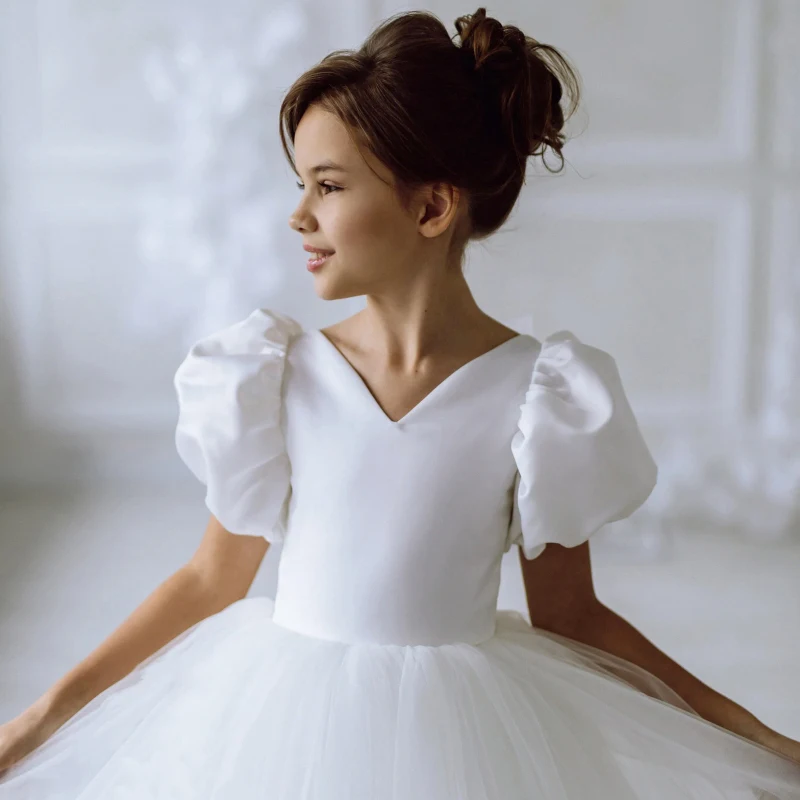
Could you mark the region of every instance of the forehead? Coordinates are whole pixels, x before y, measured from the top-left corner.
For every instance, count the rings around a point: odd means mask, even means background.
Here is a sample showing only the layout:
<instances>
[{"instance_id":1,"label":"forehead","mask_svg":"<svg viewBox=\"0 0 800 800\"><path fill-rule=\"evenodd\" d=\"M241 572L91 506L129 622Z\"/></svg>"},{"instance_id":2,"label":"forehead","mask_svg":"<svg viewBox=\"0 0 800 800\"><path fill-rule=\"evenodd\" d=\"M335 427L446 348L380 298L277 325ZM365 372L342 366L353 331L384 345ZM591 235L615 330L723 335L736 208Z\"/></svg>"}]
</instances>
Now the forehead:
<instances>
[{"instance_id":1,"label":"forehead","mask_svg":"<svg viewBox=\"0 0 800 800\"><path fill-rule=\"evenodd\" d=\"M329 174L333 177L340 176L351 179L355 178L362 183L375 184L377 188L385 189L394 187L394 177L391 169L377 158L368 147L357 145L347 126L334 114L312 104L303 115L295 133L294 146L297 174L314 176ZM336 172L332 169L323 171L314 169L330 163L336 164L345 171Z\"/></svg>"},{"instance_id":2,"label":"forehead","mask_svg":"<svg viewBox=\"0 0 800 800\"><path fill-rule=\"evenodd\" d=\"M294 147L297 166L299 171L310 170L317 166L336 165L348 171L357 171L363 161L345 126L337 116L313 105L304 113L295 133Z\"/></svg>"}]
</instances>

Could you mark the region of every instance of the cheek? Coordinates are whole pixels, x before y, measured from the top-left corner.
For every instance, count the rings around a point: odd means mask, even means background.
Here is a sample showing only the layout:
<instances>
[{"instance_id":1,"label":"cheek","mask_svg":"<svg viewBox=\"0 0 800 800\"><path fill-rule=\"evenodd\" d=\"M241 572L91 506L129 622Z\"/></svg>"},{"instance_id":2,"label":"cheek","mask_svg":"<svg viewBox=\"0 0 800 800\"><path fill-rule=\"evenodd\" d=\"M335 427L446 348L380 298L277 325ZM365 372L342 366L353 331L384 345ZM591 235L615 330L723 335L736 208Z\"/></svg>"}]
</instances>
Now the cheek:
<instances>
[{"instance_id":1,"label":"cheek","mask_svg":"<svg viewBox=\"0 0 800 800\"><path fill-rule=\"evenodd\" d=\"M332 223L335 227L335 236L342 246L374 255L379 252L393 251L397 252L402 242L407 240L409 220L399 213L395 207L373 200L369 202L357 202L347 209L339 209Z\"/></svg>"}]
</instances>

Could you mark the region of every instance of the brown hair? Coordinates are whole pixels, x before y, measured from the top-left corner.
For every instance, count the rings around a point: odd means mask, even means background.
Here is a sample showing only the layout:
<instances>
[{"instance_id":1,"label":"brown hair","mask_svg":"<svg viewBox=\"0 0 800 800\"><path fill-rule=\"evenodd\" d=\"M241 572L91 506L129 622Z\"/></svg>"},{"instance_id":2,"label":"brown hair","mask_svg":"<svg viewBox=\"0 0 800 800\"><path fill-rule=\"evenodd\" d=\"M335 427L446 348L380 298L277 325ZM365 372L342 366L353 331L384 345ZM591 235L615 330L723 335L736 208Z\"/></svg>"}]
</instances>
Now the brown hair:
<instances>
[{"instance_id":1,"label":"brown hair","mask_svg":"<svg viewBox=\"0 0 800 800\"><path fill-rule=\"evenodd\" d=\"M482 240L499 229L509 216L524 183L528 156L539 156L550 173L563 170L564 116L560 103L565 88L571 100L566 118L578 107L580 80L565 58L551 45L539 43L511 24L504 26L481 9L454 21L461 42L455 45L442 22L428 11L401 12L380 23L358 50L336 50L295 80L280 106L280 135L284 151L296 174L296 165L283 129L293 143L300 119L313 102L337 116L394 175L398 194L405 207L415 189L429 182L445 181L465 191L469 200L468 229L455 237L454 247L462 247L468 239ZM558 170L551 170L544 157L548 146L562 161Z\"/></svg>"}]
</instances>

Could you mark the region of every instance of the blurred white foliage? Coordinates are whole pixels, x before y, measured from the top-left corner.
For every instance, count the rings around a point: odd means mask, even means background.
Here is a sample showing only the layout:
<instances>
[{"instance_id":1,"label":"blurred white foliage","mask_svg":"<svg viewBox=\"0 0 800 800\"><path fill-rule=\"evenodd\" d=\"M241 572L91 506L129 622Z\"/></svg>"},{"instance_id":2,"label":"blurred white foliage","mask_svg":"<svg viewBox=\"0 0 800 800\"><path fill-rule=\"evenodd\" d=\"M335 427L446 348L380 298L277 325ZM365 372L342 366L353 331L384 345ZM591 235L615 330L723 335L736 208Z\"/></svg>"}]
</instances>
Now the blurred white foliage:
<instances>
[{"instance_id":1,"label":"blurred white foliage","mask_svg":"<svg viewBox=\"0 0 800 800\"><path fill-rule=\"evenodd\" d=\"M287 225L286 192L279 187L289 184L274 153L280 153L277 113L282 95L296 76L293 55L307 36L307 23L302 3L267 4L253 0L238 0L226 4L170 2L163 8L168 34L150 48L142 61L143 77L155 101L166 106L174 123L166 180L143 195L139 246L143 271L139 294L129 305L132 322L140 333L154 335L175 324L189 342L225 324L256 305L253 299L268 296L280 280L279 256L275 242L276 225Z\"/></svg>"},{"instance_id":2,"label":"blurred white foliage","mask_svg":"<svg viewBox=\"0 0 800 800\"><path fill-rule=\"evenodd\" d=\"M771 541L780 539L796 531L800 515L800 454L791 439L770 437L758 429L743 429L737 434L722 435L718 432L705 435L690 434L682 429L672 430L657 458L659 473L657 487L643 508L646 525L659 522L669 527L685 525L701 529L729 529L755 540Z\"/></svg>"}]
</instances>

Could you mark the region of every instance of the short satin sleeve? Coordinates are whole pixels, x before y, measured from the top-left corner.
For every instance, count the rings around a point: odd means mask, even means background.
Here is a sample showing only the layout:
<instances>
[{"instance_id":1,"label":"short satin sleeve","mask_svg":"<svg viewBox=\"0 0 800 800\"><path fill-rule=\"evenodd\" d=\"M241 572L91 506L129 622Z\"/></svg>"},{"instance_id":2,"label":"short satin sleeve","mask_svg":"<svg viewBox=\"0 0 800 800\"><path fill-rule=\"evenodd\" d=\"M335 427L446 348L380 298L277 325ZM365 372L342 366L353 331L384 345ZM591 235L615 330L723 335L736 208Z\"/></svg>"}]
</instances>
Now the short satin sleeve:
<instances>
[{"instance_id":1,"label":"short satin sleeve","mask_svg":"<svg viewBox=\"0 0 800 800\"><path fill-rule=\"evenodd\" d=\"M178 454L192 472L206 487L205 504L223 526L232 533L262 536L271 542L281 540L285 534L290 484L290 466L281 426L282 384L287 351L292 338L302 332L300 324L290 317L267 309L257 309L248 317L195 343L177 370L174 379L179 409L175 438Z\"/></svg>"},{"instance_id":2,"label":"short satin sleeve","mask_svg":"<svg viewBox=\"0 0 800 800\"><path fill-rule=\"evenodd\" d=\"M548 541L571 547L581 544L605 524L628 517L647 500L656 484L658 471L624 391L615 360L606 352L583 343L569 331L560 331L545 339L533 367L532 375L510 448L517 466L513 492L514 500L506 549L519 544L528 560L540 555Z\"/></svg>"}]
</instances>

